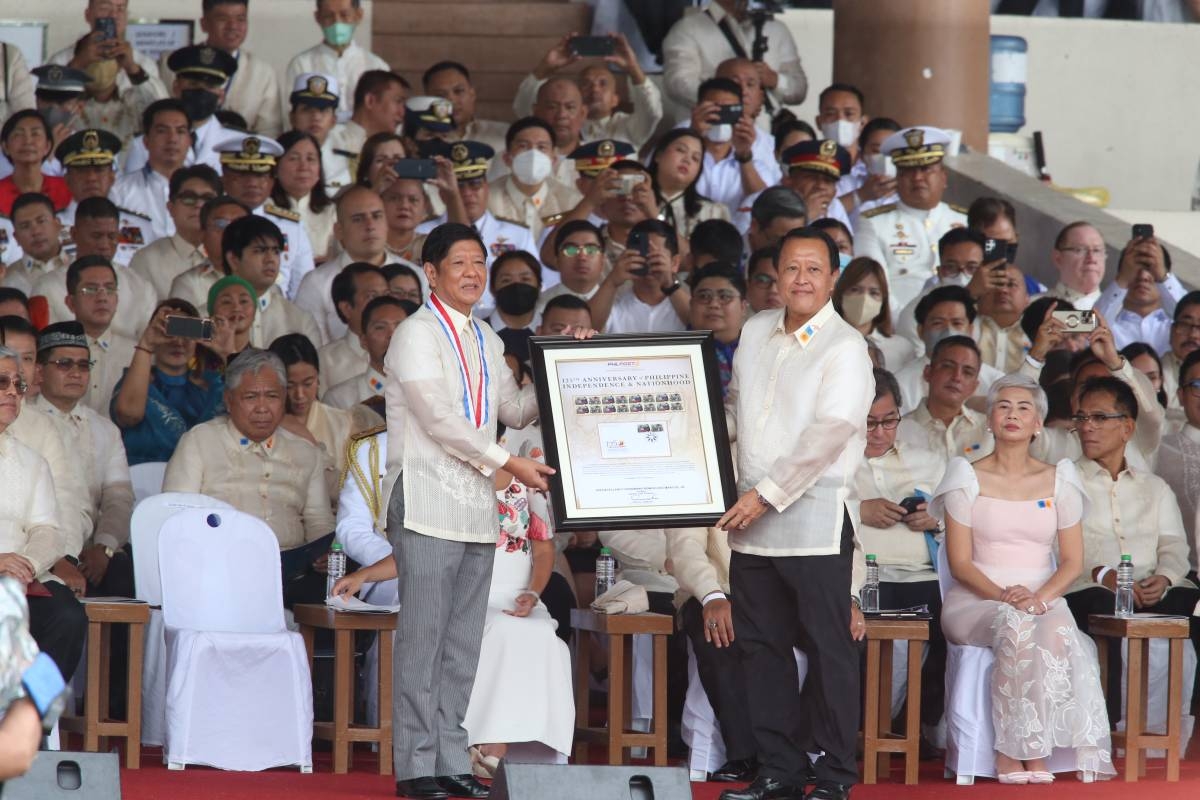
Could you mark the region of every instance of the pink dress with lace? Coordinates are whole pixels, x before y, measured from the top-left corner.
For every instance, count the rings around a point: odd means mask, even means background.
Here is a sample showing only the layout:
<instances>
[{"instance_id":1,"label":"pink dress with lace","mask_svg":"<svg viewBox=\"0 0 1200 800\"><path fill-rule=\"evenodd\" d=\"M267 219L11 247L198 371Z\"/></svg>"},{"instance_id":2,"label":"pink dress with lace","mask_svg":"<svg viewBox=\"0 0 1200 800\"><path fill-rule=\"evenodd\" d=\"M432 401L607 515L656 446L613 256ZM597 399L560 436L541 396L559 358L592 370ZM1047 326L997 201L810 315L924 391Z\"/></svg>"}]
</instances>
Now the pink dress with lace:
<instances>
[{"instance_id":1,"label":"pink dress with lace","mask_svg":"<svg viewBox=\"0 0 1200 800\"><path fill-rule=\"evenodd\" d=\"M1056 598L1041 616L1022 612L1005 603L981 598L964 585L955 584L946 592L940 619L948 642L992 648L996 658L991 677L992 716L996 750L1021 761L1048 757L1054 748L1075 749L1078 769L1105 775L1115 774L1111 761L1110 731L1094 643L1079 631L1064 599ZM1057 464L1054 496L1017 501L981 496L974 470L963 458L952 459L930 509L938 516L945 515L972 529L973 564L999 586L1019 585L1036 592L1055 571L1053 548L1059 532L1083 519L1085 496L1073 464L1065 460Z\"/></svg>"}]
</instances>

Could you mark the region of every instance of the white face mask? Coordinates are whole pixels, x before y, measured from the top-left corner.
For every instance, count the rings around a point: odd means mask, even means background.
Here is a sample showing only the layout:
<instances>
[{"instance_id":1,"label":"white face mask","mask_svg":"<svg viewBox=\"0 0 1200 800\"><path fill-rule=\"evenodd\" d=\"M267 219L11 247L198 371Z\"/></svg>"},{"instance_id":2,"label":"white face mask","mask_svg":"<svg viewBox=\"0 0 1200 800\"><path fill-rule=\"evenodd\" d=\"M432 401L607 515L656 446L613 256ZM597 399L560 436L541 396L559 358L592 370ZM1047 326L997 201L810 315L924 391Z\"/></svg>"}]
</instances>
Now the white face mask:
<instances>
[{"instance_id":1,"label":"white face mask","mask_svg":"<svg viewBox=\"0 0 1200 800\"><path fill-rule=\"evenodd\" d=\"M955 285L965 287L970 283L972 276L964 272L960 271L959 273L953 276L942 278L939 279L939 285Z\"/></svg>"},{"instance_id":2,"label":"white face mask","mask_svg":"<svg viewBox=\"0 0 1200 800\"><path fill-rule=\"evenodd\" d=\"M842 305L843 315L846 321L852 325L863 325L874 319L879 313L882 307L882 299L866 293L861 293L843 297Z\"/></svg>"},{"instance_id":3,"label":"white face mask","mask_svg":"<svg viewBox=\"0 0 1200 800\"><path fill-rule=\"evenodd\" d=\"M551 158L547 154L535 149L530 149L517 154L512 160L512 171L517 180L527 185L537 185L541 183L551 174L553 165Z\"/></svg>"},{"instance_id":4,"label":"white face mask","mask_svg":"<svg viewBox=\"0 0 1200 800\"><path fill-rule=\"evenodd\" d=\"M822 124L820 127L823 138L834 140L839 145L845 148L850 148L856 144L861 128L861 122L839 119L832 122Z\"/></svg>"},{"instance_id":5,"label":"white face mask","mask_svg":"<svg viewBox=\"0 0 1200 800\"><path fill-rule=\"evenodd\" d=\"M708 140L715 143L723 143L731 141L733 134L733 124L723 123L725 124L715 124L709 127L705 135Z\"/></svg>"},{"instance_id":6,"label":"white face mask","mask_svg":"<svg viewBox=\"0 0 1200 800\"><path fill-rule=\"evenodd\" d=\"M868 155L864 158L867 169L869 175L879 175L894 179L897 173L896 168L890 157L880 153Z\"/></svg>"}]
</instances>

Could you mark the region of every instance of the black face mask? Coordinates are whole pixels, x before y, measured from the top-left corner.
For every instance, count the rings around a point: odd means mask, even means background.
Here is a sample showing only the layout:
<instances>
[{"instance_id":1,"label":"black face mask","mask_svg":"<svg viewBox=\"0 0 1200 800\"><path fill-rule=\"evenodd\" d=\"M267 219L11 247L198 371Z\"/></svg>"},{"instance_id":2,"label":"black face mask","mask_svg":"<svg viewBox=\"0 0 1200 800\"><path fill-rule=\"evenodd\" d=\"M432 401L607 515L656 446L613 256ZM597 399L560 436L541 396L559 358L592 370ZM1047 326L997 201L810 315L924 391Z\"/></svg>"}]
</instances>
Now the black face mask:
<instances>
[{"instance_id":1,"label":"black face mask","mask_svg":"<svg viewBox=\"0 0 1200 800\"><path fill-rule=\"evenodd\" d=\"M538 287L524 283L512 283L494 292L498 309L507 315L518 316L527 314L535 308L539 293Z\"/></svg>"},{"instance_id":2,"label":"black face mask","mask_svg":"<svg viewBox=\"0 0 1200 800\"><path fill-rule=\"evenodd\" d=\"M220 98L214 93L204 89L187 89L182 91L180 101L184 107L186 115L191 122L197 123L207 119L218 109Z\"/></svg>"}]
</instances>

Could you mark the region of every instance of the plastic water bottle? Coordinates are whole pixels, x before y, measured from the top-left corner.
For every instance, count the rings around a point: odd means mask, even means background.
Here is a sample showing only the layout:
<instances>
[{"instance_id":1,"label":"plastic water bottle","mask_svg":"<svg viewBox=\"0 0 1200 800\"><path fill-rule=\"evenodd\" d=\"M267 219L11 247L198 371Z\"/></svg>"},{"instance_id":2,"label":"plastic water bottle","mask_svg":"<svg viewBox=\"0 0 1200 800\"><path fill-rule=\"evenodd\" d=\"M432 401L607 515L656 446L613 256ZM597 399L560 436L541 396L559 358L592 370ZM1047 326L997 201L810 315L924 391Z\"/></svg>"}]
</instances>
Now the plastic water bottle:
<instances>
[{"instance_id":1,"label":"plastic water bottle","mask_svg":"<svg viewBox=\"0 0 1200 800\"><path fill-rule=\"evenodd\" d=\"M611 588L616 582L617 563L609 547L602 547L596 562L595 577L595 596L599 597Z\"/></svg>"},{"instance_id":2,"label":"plastic water bottle","mask_svg":"<svg viewBox=\"0 0 1200 800\"><path fill-rule=\"evenodd\" d=\"M327 565L327 597L332 595L334 585L345 576L346 568L346 555L341 543L335 542L332 546L328 556Z\"/></svg>"},{"instance_id":3,"label":"plastic water bottle","mask_svg":"<svg viewBox=\"0 0 1200 800\"><path fill-rule=\"evenodd\" d=\"M1116 572L1116 582L1115 617L1132 617L1134 613L1133 566L1130 555L1123 554Z\"/></svg>"},{"instance_id":4,"label":"plastic water bottle","mask_svg":"<svg viewBox=\"0 0 1200 800\"><path fill-rule=\"evenodd\" d=\"M875 554L867 554L866 559L866 580L860 591L860 599L861 607L864 612L879 612L879 569Z\"/></svg>"}]
</instances>

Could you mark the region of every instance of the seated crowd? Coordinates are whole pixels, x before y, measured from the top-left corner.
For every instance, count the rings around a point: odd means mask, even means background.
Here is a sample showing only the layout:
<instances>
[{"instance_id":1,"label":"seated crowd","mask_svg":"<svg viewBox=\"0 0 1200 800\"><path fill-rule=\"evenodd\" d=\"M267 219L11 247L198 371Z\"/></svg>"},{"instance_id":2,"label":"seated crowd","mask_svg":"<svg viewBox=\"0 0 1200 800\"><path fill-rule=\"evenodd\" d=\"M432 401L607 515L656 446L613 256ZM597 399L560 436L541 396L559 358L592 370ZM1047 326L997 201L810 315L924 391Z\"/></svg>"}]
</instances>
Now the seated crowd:
<instances>
[{"instance_id":1,"label":"seated crowd","mask_svg":"<svg viewBox=\"0 0 1200 800\"><path fill-rule=\"evenodd\" d=\"M397 563L387 532L388 390L396 365L428 357L396 346L408 319L440 303L425 245L446 222L473 227L485 248L486 283L471 315L497 333L517 386L530 383L529 337L590 329L609 334L711 330L722 390L736 402L735 357L746 321L790 308L797 279L784 273L780 247L796 229L816 229L837 248L830 309L863 337L875 369L865 443L846 504L860 551L877 557L882 607L928 606L933 618L920 695L923 731L940 748L947 642L1007 646L990 627L998 599L1047 651L1070 649L1092 614L1112 612L1119 559L1132 555L1137 610L1190 616L1192 642L1200 643L1196 497L1200 496L1200 291L1187 291L1171 270L1170 252L1153 235L1109 243L1086 221L1065 225L1048 254L1020 249L1017 213L1005 197L979 197L966 209L947 203L949 135L920 121L870 117L870 98L848 84L823 89L815 128L777 108L803 100L807 87L790 39L770 49L773 66L707 46L691 13L666 37L668 100L690 110L675 121L624 36L614 34L613 55L578 70L566 38L546 53L516 91L511 125L476 117L471 71L453 60L430 65L419 89L345 36L362 15L357 0L317 0L324 41L292 59L282 91L271 70L239 48L245 36L246 0L203 0L208 40L152 61L127 46L119 58L89 34L39 68L29 97L5 94L0 142L0 472L6 476L0 574L45 588L28 597L31 635L69 679L80 661L87 624L80 596L135 595L130 534L135 466L165 463L162 491L204 493L267 522L284 552L333 533L357 566L338 589L381 605L398 602ZM760 756L731 614L729 541L721 529L556 533L544 497L501 468L492 474L500 519L478 674L520 674L520 688L476 681L465 720L475 774L488 776L515 745L539 745L551 761L571 753L570 609L591 604L598 549L610 547L627 579L648 589L652 610L679 615L667 676L670 720L681 718L690 644L729 756L713 780L781 779ZM983 548L991 504L1054 497L1059 565L1037 594L1002 582L1034 580L1012 564L972 563L970 535ZM1015 782L1045 782L1047 745L1080 748L1080 769L1109 773L1108 719L1118 720L1119 682L1113 682L1101 737L997 736L997 770ZM326 599L325 557L284 583L285 606ZM499 434L506 451L541 454L541 432L534 426ZM958 585L943 620L935 551L941 542ZM1042 464L1013 495L1004 470L1025 457ZM464 780L410 797L484 796ZM87 0L89 23L102 5L124 33L124 3ZM1095 653L1080 643L1065 669L1087 671ZM1061 311L1093 312L1094 328L1069 328ZM747 26L743 4L718 0L711 7ZM780 798L759 782L728 800ZM242 20L240 38L214 22L229 14ZM1075 619L1065 644L1046 631ZM1100 691L1080 676L1077 702ZM94 65L121 65L107 83ZM819 781L817 798L845 797Z\"/></svg>"}]
</instances>

